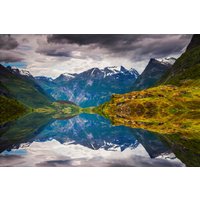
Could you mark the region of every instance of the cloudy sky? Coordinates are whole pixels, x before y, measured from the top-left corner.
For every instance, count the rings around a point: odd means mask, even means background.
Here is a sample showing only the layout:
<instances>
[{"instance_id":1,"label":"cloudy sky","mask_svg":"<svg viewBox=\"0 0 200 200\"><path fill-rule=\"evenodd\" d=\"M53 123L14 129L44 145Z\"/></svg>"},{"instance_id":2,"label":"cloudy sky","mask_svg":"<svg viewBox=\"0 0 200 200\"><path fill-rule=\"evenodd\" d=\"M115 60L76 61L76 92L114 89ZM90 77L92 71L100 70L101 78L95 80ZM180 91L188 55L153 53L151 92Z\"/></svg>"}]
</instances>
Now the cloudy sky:
<instances>
[{"instance_id":1,"label":"cloudy sky","mask_svg":"<svg viewBox=\"0 0 200 200\"><path fill-rule=\"evenodd\" d=\"M105 35L77 35L72 35L0 35L0 63L5 65L16 66L20 68L25 68L31 72L35 76L42 75L54 77L54 78L65 72L78 73L93 67L103 68L107 66L123 65L127 68L135 68L140 73L143 71L150 58L159 58L171 56L178 57L185 49L191 38L191 35L145 35L119 34L113 35L109 34Z\"/></svg>"}]
</instances>

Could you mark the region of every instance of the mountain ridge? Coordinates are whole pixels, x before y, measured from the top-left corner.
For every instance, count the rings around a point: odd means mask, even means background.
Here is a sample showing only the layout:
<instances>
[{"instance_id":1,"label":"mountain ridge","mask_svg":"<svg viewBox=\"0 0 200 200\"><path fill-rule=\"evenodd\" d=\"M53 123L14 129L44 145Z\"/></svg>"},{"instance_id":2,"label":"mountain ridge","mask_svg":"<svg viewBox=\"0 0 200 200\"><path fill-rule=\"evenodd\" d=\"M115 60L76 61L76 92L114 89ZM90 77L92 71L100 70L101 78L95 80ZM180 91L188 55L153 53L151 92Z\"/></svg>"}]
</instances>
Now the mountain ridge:
<instances>
[{"instance_id":1,"label":"mountain ridge","mask_svg":"<svg viewBox=\"0 0 200 200\"><path fill-rule=\"evenodd\" d=\"M91 68L78 74L73 74L67 73L62 74L50 83L45 82L37 79L38 83L42 86L44 90L54 97L55 99L72 101L81 106L86 107L91 106L95 106L109 99L112 93L121 93L131 91L131 87L135 81L139 74L136 70L132 68L129 70L122 66L108 66L103 69L97 68L98 67ZM65 74L67 74L67 78L66 79ZM68 76L70 74L70 79ZM51 88L49 87L51 84Z\"/></svg>"},{"instance_id":2,"label":"mountain ridge","mask_svg":"<svg viewBox=\"0 0 200 200\"><path fill-rule=\"evenodd\" d=\"M157 84L168 84L179 85L183 82L190 79L192 80L199 79L200 75L200 35L194 35L191 40L191 41L188 45L185 52L178 58L168 73L164 74L162 78L159 80Z\"/></svg>"},{"instance_id":3,"label":"mountain ridge","mask_svg":"<svg viewBox=\"0 0 200 200\"><path fill-rule=\"evenodd\" d=\"M7 91L7 96L9 96L9 98L12 98L17 100L22 103L26 106L33 108L41 107L44 106L48 106L53 100L53 98L47 95L44 91L36 82L34 78L30 73L26 74L20 74L20 70L13 69L10 67L5 67L2 65L0 65L0 76L1 88L5 87Z\"/></svg>"},{"instance_id":4,"label":"mountain ridge","mask_svg":"<svg viewBox=\"0 0 200 200\"><path fill-rule=\"evenodd\" d=\"M139 75L135 82L133 88L132 86L133 91L136 90L140 90L148 88L154 86L159 79L169 70L176 59L172 57L169 57L165 58L159 58L161 59L151 58L149 61L146 67L143 72Z\"/></svg>"}]
</instances>

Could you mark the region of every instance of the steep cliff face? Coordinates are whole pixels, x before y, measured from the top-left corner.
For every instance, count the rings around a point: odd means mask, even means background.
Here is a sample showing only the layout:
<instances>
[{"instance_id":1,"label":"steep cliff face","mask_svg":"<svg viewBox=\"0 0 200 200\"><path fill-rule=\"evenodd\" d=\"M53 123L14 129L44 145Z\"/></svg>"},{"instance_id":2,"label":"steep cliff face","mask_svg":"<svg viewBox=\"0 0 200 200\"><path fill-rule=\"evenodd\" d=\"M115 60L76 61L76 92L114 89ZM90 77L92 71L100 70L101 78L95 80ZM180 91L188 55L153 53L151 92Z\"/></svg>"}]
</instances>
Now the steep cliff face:
<instances>
[{"instance_id":1,"label":"steep cliff face","mask_svg":"<svg viewBox=\"0 0 200 200\"><path fill-rule=\"evenodd\" d=\"M169 71L176 60L176 59L172 57L167 57L169 58L156 59L152 58L149 62L145 69L139 77L137 78L135 84L134 82L133 90L140 90L148 88L154 86L157 81L167 72Z\"/></svg>"}]
</instances>

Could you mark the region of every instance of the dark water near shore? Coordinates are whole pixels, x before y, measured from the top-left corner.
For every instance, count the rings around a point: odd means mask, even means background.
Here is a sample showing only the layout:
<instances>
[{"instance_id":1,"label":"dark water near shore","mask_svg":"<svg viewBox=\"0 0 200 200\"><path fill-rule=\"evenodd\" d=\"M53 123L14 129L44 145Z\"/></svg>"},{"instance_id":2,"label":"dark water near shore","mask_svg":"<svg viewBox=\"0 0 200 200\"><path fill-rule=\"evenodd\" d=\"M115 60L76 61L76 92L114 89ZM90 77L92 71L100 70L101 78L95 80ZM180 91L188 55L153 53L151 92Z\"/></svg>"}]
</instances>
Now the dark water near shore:
<instances>
[{"instance_id":1,"label":"dark water near shore","mask_svg":"<svg viewBox=\"0 0 200 200\"><path fill-rule=\"evenodd\" d=\"M110 121L98 115L92 114L82 114L66 120L57 120L53 119L49 116L33 113L12 122L6 124L0 128L0 166L185 166L185 164L177 157L170 146L156 134L150 132L145 130L131 128L123 126L113 126Z\"/></svg>"}]
</instances>

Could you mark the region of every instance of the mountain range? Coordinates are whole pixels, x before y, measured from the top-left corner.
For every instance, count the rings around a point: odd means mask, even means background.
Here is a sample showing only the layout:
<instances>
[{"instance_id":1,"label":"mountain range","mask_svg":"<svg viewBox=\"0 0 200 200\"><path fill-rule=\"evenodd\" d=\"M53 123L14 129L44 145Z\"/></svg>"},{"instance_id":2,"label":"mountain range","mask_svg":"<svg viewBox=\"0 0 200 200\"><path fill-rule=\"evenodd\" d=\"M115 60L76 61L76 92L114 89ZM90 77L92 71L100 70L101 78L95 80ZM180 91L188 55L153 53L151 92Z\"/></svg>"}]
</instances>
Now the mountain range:
<instances>
[{"instance_id":1,"label":"mountain range","mask_svg":"<svg viewBox=\"0 0 200 200\"><path fill-rule=\"evenodd\" d=\"M0 124L13 120L12 116L19 116L25 112L25 108L31 109L48 107L56 100L67 100L72 101L83 107L100 105L96 113L110 119L115 126L121 125L133 128L149 130L155 133L172 148L178 158L188 166L199 166L200 160L199 130L200 92L199 88L200 82L200 35L194 35L185 52L176 60L170 57L159 59L152 58L141 75L134 69L127 69L122 66L105 67L104 69L97 68L93 68L78 74L65 73L54 79L47 77L34 77L26 70L13 67L5 67L0 64ZM102 148L102 144L98 141L99 133L105 131L104 137L108 142L104 148L111 148L110 143L120 146L117 140L113 142L114 135L111 139L106 127L101 124L102 128L95 133L97 135L89 135L90 139L91 143L87 143L88 140L87 135L81 137L80 126L80 121L74 120L73 128L70 124L65 124L65 130L71 131L68 139L75 140L79 143L94 149ZM157 139L148 139L148 142L143 140L143 134L138 130L137 140L147 148L150 156L156 157L167 149L161 145L157 155L153 145L148 143L155 142L158 148ZM35 136L32 132L39 131L35 123L39 124L43 119L45 124L50 119L45 119L42 113L39 117L37 112L34 121L34 125L32 124L33 118L28 116L27 122L32 128L30 137ZM19 137L22 142L26 139L24 134L25 126L22 130L20 125L20 130L16 136L14 144L18 145ZM101 120L97 117L94 121L88 119L91 123L86 128L89 132L93 125ZM61 127L61 135L60 139L63 139L63 124L53 123ZM13 137L17 132L15 128L6 137ZM57 137L57 130L55 133L51 131L52 137ZM38 139L43 140L46 135L39 135ZM135 143L128 143L128 147L135 147ZM18 123L21 124L23 120L21 117ZM3 137L2 147L4 144L5 138ZM130 141L128 136L125 140Z\"/></svg>"},{"instance_id":2,"label":"mountain range","mask_svg":"<svg viewBox=\"0 0 200 200\"><path fill-rule=\"evenodd\" d=\"M104 69L92 68L88 70L78 74L74 74L66 73L60 75L60 76L53 80L49 78L45 77L35 77L38 83L45 91L56 99L67 100L74 102L79 105L83 107L96 106L110 99L111 95L114 93L123 93L131 91L132 86L139 75L139 73L133 68L129 70L122 66L113 66L109 67L105 67Z\"/></svg>"},{"instance_id":3,"label":"mountain range","mask_svg":"<svg viewBox=\"0 0 200 200\"><path fill-rule=\"evenodd\" d=\"M139 90L147 88L153 86L172 66L176 59L172 57L167 58L157 59L152 58L149 62L143 73L140 75L134 68L128 69L122 66L116 66L106 67L103 69L96 68L92 68L88 70L78 74L65 73L54 79L42 76L35 77L38 83L45 91L56 99L69 100L83 107L96 106L109 100L112 94L121 94L129 92L135 90Z\"/></svg>"},{"instance_id":4,"label":"mountain range","mask_svg":"<svg viewBox=\"0 0 200 200\"><path fill-rule=\"evenodd\" d=\"M157 59L153 58L150 60L142 74L140 75L134 68L128 69L122 66L111 66L101 69L96 67L80 73L65 73L54 79L43 76L33 77L27 70L14 67L5 67L0 64L0 91L1 101L5 103L7 100L7 104L11 103L6 98L14 100L16 101L12 103L21 108L23 104L27 108L38 108L48 106L55 100L67 100L73 102L82 107L97 106L109 100L113 94L122 94L137 90L141 90L161 84L179 84L181 80L184 81L188 79L199 79L200 67L200 56L199 35L194 35L185 52L177 59L170 57ZM20 104L16 104L17 101Z\"/></svg>"},{"instance_id":5,"label":"mountain range","mask_svg":"<svg viewBox=\"0 0 200 200\"><path fill-rule=\"evenodd\" d=\"M79 73L64 73L54 79L49 77L41 76L33 77L30 72L24 69L20 69L15 67L5 67L0 65L1 70L0 73L0 94L14 98L29 107L33 108L47 106L54 100L69 100L83 107L96 106L109 100L113 93L121 94L129 92L133 90L141 90L152 86L159 80L162 75L170 69L175 60L176 59L169 57L171 58L156 59L152 58L141 75L133 68L127 69L122 66L114 66L106 67L102 69L98 68L92 68L86 71ZM33 95L36 98L32 98Z\"/></svg>"}]
</instances>

